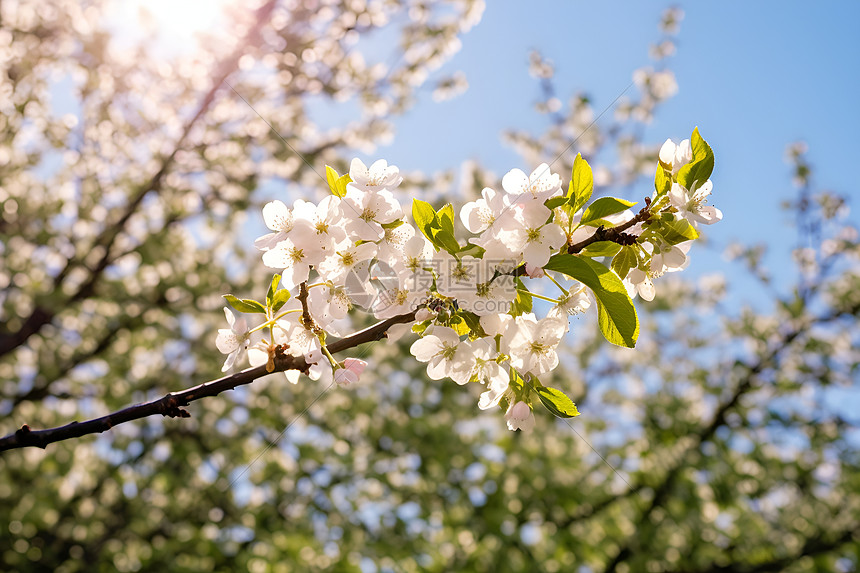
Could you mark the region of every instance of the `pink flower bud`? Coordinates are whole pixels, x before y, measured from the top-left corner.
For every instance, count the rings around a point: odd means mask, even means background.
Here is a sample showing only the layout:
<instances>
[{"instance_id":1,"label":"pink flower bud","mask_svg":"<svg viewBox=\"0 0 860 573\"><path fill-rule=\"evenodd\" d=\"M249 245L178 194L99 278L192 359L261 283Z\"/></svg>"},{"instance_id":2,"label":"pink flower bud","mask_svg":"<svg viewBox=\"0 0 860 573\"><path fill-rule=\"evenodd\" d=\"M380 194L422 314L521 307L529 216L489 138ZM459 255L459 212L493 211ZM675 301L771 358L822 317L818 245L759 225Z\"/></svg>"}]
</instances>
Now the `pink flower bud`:
<instances>
[{"instance_id":1,"label":"pink flower bud","mask_svg":"<svg viewBox=\"0 0 860 573\"><path fill-rule=\"evenodd\" d=\"M526 262L525 265L526 274L531 278L541 278L545 275L544 271L542 267L535 267Z\"/></svg>"},{"instance_id":2,"label":"pink flower bud","mask_svg":"<svg viewBox=\"0 0 860 573\"><path fill-rule=\"evenodd\" d=\"M345 370L346 369L352 372L359 377L366 367L368 363L364 360L353 358L346 358L344 361Z\"/></svg>"}]
</instances>

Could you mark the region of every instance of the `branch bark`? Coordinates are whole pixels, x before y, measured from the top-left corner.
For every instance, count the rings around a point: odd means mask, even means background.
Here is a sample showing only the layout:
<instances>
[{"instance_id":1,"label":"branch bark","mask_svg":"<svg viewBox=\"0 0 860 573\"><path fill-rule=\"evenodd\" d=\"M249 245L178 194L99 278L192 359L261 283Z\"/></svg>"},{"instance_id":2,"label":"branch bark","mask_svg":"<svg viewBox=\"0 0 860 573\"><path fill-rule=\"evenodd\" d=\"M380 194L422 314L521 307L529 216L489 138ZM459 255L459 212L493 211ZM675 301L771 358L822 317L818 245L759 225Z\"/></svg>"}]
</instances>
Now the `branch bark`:
<instances>
[{"instance_id":1,"label":"branch bark","mask_svg":"<svg viewBox=\"0 0 860 573\"><path fill-rule=\"evenodd\" d=\"M104 416L81 422L73 422L64 426L41 430L33 430L26 424L15 432L0 439L0 451L26 447L46 448L51 443L91 434L105 432L119 424L159 414L166 417L191 417L184 408L194 401L245 385L271 373L262 365L176 392L171 392L158 399L128 407ZM333 354L356 347L365 343L377 341L385 337L388 329L393 325L415 321L415 311L387 319L356 333L327 345L328 350ZM308 365L304 358L280 354L274 358L274 373L289 370L307 371Z\"/></svg>"}]
</instances>

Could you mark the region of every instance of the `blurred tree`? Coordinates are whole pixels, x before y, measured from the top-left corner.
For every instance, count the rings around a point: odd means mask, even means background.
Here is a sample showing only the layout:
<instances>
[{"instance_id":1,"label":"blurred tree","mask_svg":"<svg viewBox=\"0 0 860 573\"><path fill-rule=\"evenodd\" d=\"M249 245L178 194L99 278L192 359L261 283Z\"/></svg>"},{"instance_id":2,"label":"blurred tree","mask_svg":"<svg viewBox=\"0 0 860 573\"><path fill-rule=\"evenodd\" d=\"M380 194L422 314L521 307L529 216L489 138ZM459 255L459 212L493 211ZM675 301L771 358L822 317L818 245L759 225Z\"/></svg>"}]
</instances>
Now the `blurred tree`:
<instances>
[{"instance_id":1,"label":"blurred tree","mask_svg":"<svg viewBox=\"0 0 860 573\"><path fill-rule=\"evenodd\" d=\"M536 431L526 436L504 430L497 416L477 413L475 392L425 379L423 365L404 359L407 344L373 344L375 368L354 392L329 391L311 382L288 388L279 375L191 406L191 420L148 418L102 435L0 454L0 569L13 571L153 570L518 571L852 571L860 560L860 481L856 408L843 404L857 383L860 298L857 231L843 222L846 203L835 194L814 192L804 150L796 145L789 152L800 193L790 208L798 221L797 288L776 287L760 265L763 246L734 249L775 302L773 309L737 308L720 277L704 277L696 283L663 280L655 303L643 306L643 331L636 352L602 345L594 328L577 329L555 385L568 389L585 415L570 424L539 416ZM242 225L247 212L258 213L260 189L273 182L293 181L309 194L322 187L314 172L391 135L390 116L411 106L415 89L432 79L442 93L463 80L432 75L482 13L481 1L271 2L234 11L234 35L208 38L199 54L155 59L155 38L146 38L130 50L116 49L118 31L105 22L102 2L41 2L0 3L0 237L0 304L0 408L4 435L25 423L42 428L96 415L216 377L223 359L214 348L214 329L222 326L221 292L260 293L270 278L243 246ZM639 127L676 88L671 72L660 66L636 73L639 96L619 103L612 126L590 129L577 145L594 158L614 144L618 161L604 166L599 183L630 183L653 161L657 148L642 143ZM534 54L531 67L544 95L537 109L554 119L547 133L506 135L530 164L557 155L597 117L586 94L576 94L564 114L553 88L551 64ZM358 101L365 119L345 126L318 125L313 111ZM400 55L385 67L373 62L373 39L387 30L401 35ZM474 194L493 176L472 164L463 177L463 188ZM668 11L657 56L669 51L679 12ZM412 190L450 181L444 175L410 180Z\"/></svg>"}]
</instances>

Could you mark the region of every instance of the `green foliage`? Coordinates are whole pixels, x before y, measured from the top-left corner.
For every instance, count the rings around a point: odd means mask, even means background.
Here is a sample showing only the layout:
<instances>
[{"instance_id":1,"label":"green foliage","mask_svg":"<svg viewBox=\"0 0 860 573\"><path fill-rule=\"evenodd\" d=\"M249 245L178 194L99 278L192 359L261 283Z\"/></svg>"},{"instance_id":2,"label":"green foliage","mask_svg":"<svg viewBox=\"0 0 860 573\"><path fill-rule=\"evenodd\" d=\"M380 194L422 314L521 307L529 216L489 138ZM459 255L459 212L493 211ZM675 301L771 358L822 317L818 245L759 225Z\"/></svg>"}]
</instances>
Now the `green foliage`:
<instances>
[{"instance_id":1,"label":"green foliage","mask_svg":"<svg viewBox=\"0 0 860 573\"><path fill-rule=\"evenodd\" d=\"M860 278L856 270L857 240L829 233L826 223L818 229L844 252L828 251L828 270L807 278L810 284L782 285L787 299L743 309L713 286L662 278L656 302L643 306L641 350L619 354L581 320L559 350L564 366L541 381L563 391L584 411L568 428L539 413L533 435L507 432L499 412L475 408L482 385L427 380L425 367L407 356L415 336L361 347L373 359L359 386L348 391L306 380L292 386L277 374L189 407L192 418L155 417L47 448L0 453L0 571L606 571L856 571L860 469L853 412L838 402L856 387ZM242 213L258 201L257 184L275 173L292 182L318 179L291 151L306 148L305 132L314 130L296 79L321 81L320 98L344 95L334 78L353 73L347 58L303 62L302 49L326 41L322 12L299 2L256 50L295 63L260 109L290 109L287 120L270 119L287 140L249 135L267 130L238 99L215 95L219 113L204 112L157 187L129 217L138 231L113 227L142 189L149 190L160 157L140 157L146 149L170 151L165 126L184 125L191 103L203 100L199 74L164 76L165 62L149 60L143 45L128 65L113 55L109 32L89 23L75 3L51 3L48 11L21 2L0 21L3 34L15 39L4 63L3 191L1 341L43 314L49 318L18 347L0 356L0 409L4 432L66 424L218 377L224 357L213 346L216 330L225 327L220 292L269 293L265 305L275 308L287 294L250 253L237 248ZM430 2L427 25L403 27L404 45L442 54L464 18L446 3L439 21ZM85 129L70 129L50 113L51 73L74 79ZM388 82L360 88L358 100L392 99L395 110L405 109L416 62L390 72ZM308 160L316 167L339 160L343 142L335 131ZM554 132L521 140L530 153L564 148ZM261 94L258 75L233 74L231 84L243 95ZM636 247L624 247L613 257L614 270L634 263ZM59 275L45 252L69 257L69 272ZM406 3L392 1L390 22L408 21ZM103 274L95 274L104 243L116 231ZM350 132L370 139L377 128L375 120ZM709 172L705 163L686 175L691 186ZM751 269L758 272L764 252L749 250ZM522 396L524 380L512 370L511 388ZM96 125L105 135L94 141L79 140ZM361 19L344 3L335 17ZM460 320L474 333L476 317L460 312ZM20 152L24 131L39 135ZM261 302L234 300L258 313ZM144 84L149 105L137 107ZM776 297L772 285L761 286L766 298ZM61 192L71 182L73 198Z\"/></svg>"},{"instance_id":2,"label":"green foliage","mask_svg":"<svg viewBox=\"0 0 860 573\"><path fill-rule=\"evenodd\" d=\"M271 309L273 314L278 312L289 300L291 296L288 290L284 289L277 289L282 275L275 274L270 285L266 298L267 308Z\"/></svg>"},{"instance_id":3,"label":"green foliage","mask_svg":"<svg viewBox=\"0 0 860 573\"><path fill-rule=\"evenodd\" d=\"M640 248L638 245L622 246L613 259L610 267L619 277L624 276L626 277L630 270L638 266L638 260L637 253Z\"/></svg>"},{"instance_id":4,"label":"green foliage","mask_svg":"<svg viewBox=\"0 0 860 573\"><path fill-rule=\"evenodd\" d=\"M443 249L454 255L460 251L460 247L454 235L453 218L453 208L450 204L446 205L437 213L429 203L418 199L413 199L412 215L416 225L437 250Z\"/></svg>"},{"instance_id":5,"label":"green foliage","mask_svg":"<svg viewBox=\"0 0 860 573\"><path fill-rule=\"evenodd\" d=\"M665 195L671 189L672 181L672 174L668 171L658 162L655 174L655 189L658 196Z\"/></svg>"},{"instance_id":6,"label":"green foliage","mask_svg":"<svg viewBox=\"0 0 860 573\"><path fill-rule=\"evenodd\" d=\"M577 154L573 164L572 172L567 194L568 201L571 206L570 212L575 213L580 210L591 197L593 190L593 174L590 166L587 161L582 158L581 154Z\"/></svg>"},{"instance_id":7,"label":"green foliage","mask_svg":"<svg viewBox=\"0 0 860 573\"><path fill-rule=\"evenodd\" d=\"M674 245L687 241L697 239L699 235L698 231L685 219L673 220L663 223L660 227L659 233L669 244Z\"/></svg>"},{"instance_id":8,"label":"green foliage","mask_svg":"<svg viewBox=\"0 0 860 573\"><path fill-rule=\"evenodd\" d=\"M231 307L242 313L259 313L266 314L266 306L265 306L259 302L252 299L240 299L231 294L223 295L223 297Z\"/></svg>"},{"instance_id":9,"label":"green foliage","mask_svg":"<svg viewBox=\"0 0 860 573\"><path fill-rule=\"evenodd\" d=\"M596 257L613 256L621 250L622 246L617 243L610 241L598 241L593 243L592 243L583 249L579 254L588 257ZM618 275L622 277L626 275Z\"/></svg>"},{"instance_id":10,"label":"green foliage","mask_svg":"<svg viewBox=\"0 0 860 573\"><path fill-rule=\"evenodd\" d=\"M341 176L335 169L330 166L326 165L326 176L327 182L333 195L342 198L346 196L346 185L352 181L348 173Z\"/></svg>"},{"instance_id":11,"label":"green foliage","mask_svg":"<svg viewBox=\"0 0 860 573\"><path fill-rule=\"evenodd\" d=\"M637 204L636 203L613 197L601 197L589 205L584 212L580 223L583 225L598 226L605 223L604 218L613 214L619 213Z\"/></svg>"},{"instance_id":12,"label":"green foliage","mask_svg":"<svg viewBox=\"0 0 860 573\"><path fill-rule=\"evenodd\" d=\"M708 180L712 173L714 168L714 155L712 150L705 140L701 137L697 128L695 128L691 136L691 145L693 153L692 161L681 168L677 175L677 179L678 183L687 189L692 190L697 187L700 186Z\"/></svg>"},{"instance_id":13,"label":"green foliage","mask_svg":"<svg viewBox=\"0 0 860 573\"><path fill-rule=\"evenodd\" d=\"M533 298L528 290L525 286L520 277L515 277L514 283L517 290L517 295L511 307L510 314L515 317L527 313L532 312L533 302Z\"/></svg>"},{"instance_id":14,"label":"green foliage","mask_svg":"<svg viewBox=\"0 0 860 573\"><path fill-rule=\"evenodd\" d=\"M599 327L606 340L614 344L632 348L635 344L639 334L639 323L636 310L621 280L613 271L587 257L564 253L553 256L544 268L547 270L560 272L583 283L592 291L597 301Z\"/></svg>"},{"instance_id":15,"label":"green foliage","mask_svg":"<svg viewBox=\"0 0 860 573\"><path fill-rule=\"evenodd\" d=\"M555 388L539 386L534 389L541 402L550 413L559 418L572 418L580 415L573 401L561 391Z\"/></svg>"}]
</instances>

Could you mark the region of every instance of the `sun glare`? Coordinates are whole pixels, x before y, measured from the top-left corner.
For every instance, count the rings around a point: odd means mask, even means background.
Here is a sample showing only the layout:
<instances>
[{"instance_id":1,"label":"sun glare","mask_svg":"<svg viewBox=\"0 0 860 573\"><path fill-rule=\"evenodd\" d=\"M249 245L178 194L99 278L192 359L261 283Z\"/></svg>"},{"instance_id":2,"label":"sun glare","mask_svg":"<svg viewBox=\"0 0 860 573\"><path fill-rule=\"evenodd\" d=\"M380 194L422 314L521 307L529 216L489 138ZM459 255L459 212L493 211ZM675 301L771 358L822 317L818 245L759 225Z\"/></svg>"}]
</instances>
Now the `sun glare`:
<instances>
[{"instance_id":1,"label":"sun glare","mask_svg":"<svg viewBox=\"0 0 860 573\"><path fill-rule=\"evenodd\" d=\"M199 35L206 32L216 32L223 29L226 23L225 8L229 0L115 0L111 7L110 21L124 36L133 41L154 32L160 47L170 52L186 52L196 49Z\"/></svg>"}]
</instances>

